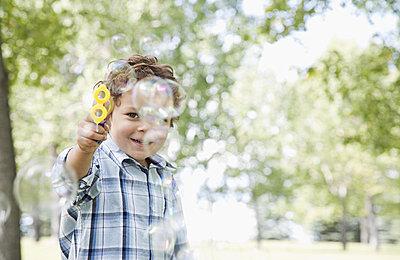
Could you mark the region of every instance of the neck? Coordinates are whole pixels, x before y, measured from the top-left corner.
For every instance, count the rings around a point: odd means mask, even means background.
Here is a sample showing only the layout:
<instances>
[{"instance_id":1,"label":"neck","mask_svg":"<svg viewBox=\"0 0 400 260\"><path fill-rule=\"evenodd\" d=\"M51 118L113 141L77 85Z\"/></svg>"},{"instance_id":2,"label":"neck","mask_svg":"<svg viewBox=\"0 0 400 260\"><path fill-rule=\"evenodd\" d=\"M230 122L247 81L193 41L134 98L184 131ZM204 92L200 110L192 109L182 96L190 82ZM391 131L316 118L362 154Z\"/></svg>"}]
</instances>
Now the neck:
<instances>
[{"instance_id":1,"label":"neck","mask_svg":"<svg viewBox=\"0 0 400 260\"><path fill-rule=\"evenodd\" d=\"M147 169L149 165L149 161L148 163L147 159L143 159L145 160L137 160L137 162L138 162L144 167Z\"/></svg>"}]
</instances>

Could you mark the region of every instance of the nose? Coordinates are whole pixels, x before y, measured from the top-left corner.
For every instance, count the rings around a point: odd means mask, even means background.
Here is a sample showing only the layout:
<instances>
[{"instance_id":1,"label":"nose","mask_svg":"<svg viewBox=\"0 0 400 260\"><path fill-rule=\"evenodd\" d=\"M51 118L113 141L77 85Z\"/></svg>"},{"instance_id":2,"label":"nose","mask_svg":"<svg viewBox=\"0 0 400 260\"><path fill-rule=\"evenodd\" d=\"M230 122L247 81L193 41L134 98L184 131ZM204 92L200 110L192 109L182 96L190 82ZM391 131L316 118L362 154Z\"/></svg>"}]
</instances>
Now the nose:
<instances>
[{"instance_id":1,"label":"nose","mask_svg":"<svg viewBox=\"0 0 400 260\"><path fill-rule=\"evenodd\" d=\"M144 132L148 130L150 127L151 129L151 126L149 122L147 120L141 119L138 127L137 128L138 131L140 131Z\"/></svg>"}]
</instances>

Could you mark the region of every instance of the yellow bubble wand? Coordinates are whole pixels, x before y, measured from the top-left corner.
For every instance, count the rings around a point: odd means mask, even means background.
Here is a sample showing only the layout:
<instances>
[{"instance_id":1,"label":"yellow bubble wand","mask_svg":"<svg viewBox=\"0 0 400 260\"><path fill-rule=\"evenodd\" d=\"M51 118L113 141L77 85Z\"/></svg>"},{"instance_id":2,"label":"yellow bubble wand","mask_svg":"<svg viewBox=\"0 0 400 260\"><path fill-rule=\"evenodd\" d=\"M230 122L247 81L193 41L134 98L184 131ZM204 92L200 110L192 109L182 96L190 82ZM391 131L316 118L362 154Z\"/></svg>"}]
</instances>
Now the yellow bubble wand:
<instances>
[{"instance_id":1,"label":"yellow bubble wand","mask_svg":"<svg viewBox=\"0 0 400 260\"><path fill-rule=\"evenodd\" d=\"M110 99L111 95L105 84L100 84L98 88L95 88L92 94L93 97L96 103L96 104L91 107L90 112L91 117L96 124L96 132L98 132L98 128L99 124L102 126L104 126L107 117L110 112L111 114L112 106L112 99ZM108 101L108 108L105 107L105 105Z\"/></svg>"}]
</instances>

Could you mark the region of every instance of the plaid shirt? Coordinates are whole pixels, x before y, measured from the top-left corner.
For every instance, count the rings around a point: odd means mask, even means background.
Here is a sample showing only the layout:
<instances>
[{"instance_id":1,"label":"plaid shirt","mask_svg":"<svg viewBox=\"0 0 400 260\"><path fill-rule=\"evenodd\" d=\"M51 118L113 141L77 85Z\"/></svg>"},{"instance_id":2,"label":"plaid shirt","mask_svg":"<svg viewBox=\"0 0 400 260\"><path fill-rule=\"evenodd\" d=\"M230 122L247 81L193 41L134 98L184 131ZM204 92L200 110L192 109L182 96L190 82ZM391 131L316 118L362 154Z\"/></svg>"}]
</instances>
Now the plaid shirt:
<instances>
[{"instance_id":1,"label":"plaid shirt","mask_svg":"<svg viewBox=\"0 0 400 260\"><path fill-rule=\"evenodd\" d=\"M119 149L110 137L99 146L94 155L91 168L86 176L79 181L79 186L77 195L71 206L62 211L59 239L63 259L175 259L177 252L187 246L186 228L183 223L174 230L176 236L175 243L170 251L161 251L149 234L149 228L157 223L161 223L172 215L171 219L183 219L181 203L176 183L172 176L173 167L161 157L157 155L151 156L151 162L148 169L143 168L140 164ZM61 171L65 171L64 164L71 147L63 151L59 156L53 168L53 174L60 176ZM171 180L168 185L163 184L163 180Z\"/></svg>"}]
</instances>

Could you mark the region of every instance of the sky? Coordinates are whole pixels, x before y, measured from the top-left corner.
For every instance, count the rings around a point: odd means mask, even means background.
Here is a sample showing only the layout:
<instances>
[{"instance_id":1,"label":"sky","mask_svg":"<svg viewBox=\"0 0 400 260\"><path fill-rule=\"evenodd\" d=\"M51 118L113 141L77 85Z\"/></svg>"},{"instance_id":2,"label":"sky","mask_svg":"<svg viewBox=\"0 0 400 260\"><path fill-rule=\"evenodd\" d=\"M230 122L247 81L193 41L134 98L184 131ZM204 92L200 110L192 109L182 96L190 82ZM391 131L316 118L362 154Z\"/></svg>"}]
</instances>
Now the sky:
<instances>
[{"instance_id":1,"label":"sky","mask_svg":"<svg viewBox=\"0 0 400 260\"><path fill-rule=\"evenodd\" d=\"M356 15L351 7L342 8L338 3L334 3L331 9L322 15L317 15L308 20L306 24L306 31L296 32L272 44L267 42L261 46L261 57L257 62L256 66L274 74L278 82L288 81L293 83L298 77L297 68L307 68L321 57L333 42L346 42L354 44L360 48L366 48L369 42L374 39L374 34L379 33L385 34L395 28L398 18L390 15L372 17L374 24L370 23L365 15ZM238 202L231 198L218 201L212 205L208 203L197 201L197 194L202 184L207 181L216 186L221 181L226 167L223 163L215 162L205 169L197 169L185 168L179 175L180 187L185 217L190 241L194 243L211 239L220 241L241 242L254 238L256 226L254 212L243 203ZM262 17L263 13L263 8L268 1L254 0L244 0L242 4L243 11L247 16ZM303 239L307 234L300 230L296 236ZM254 53L250 49L246 59L254 59ZM209 143L210 149L217 149L217 144Z\"/></svg>"}]
</instances>

